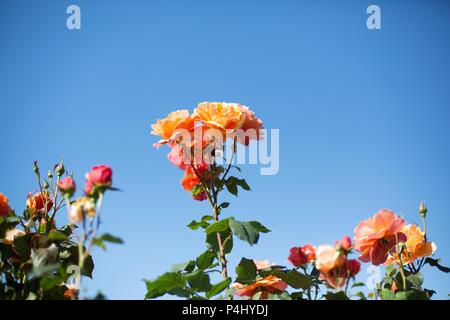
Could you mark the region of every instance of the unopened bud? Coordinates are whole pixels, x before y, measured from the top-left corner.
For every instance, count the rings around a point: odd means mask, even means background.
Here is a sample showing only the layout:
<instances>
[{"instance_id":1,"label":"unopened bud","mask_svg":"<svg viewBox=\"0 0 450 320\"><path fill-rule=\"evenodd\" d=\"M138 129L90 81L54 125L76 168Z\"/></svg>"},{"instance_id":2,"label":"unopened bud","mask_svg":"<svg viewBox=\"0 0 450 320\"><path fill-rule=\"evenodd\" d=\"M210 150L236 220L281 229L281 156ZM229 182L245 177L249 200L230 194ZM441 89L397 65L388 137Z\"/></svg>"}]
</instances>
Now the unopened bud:
<instances>
[{"instance_id":1,"label":"unopened bud","mask_svg":"<svg viewBox=\"0 0 450 320\"><path fill-rule=\"evenodd\" d=\"M49 170L48 169L48 174L47 175L50 181L51 180L53 179L53 173Z\"/></svg>"},{"instance_id":2,"label":"unopened bud","mask_svg":"<svg viewBox=\"0 0 450 320\"><path fill-rule=\"evenodd\" d=\"M421 216L425 218L427 213L427 207L424 202L421 202L419 206L419 212Z\"/></svg>"},{"instance_id":3,"label":"unopened bud","mask_svg":"<svg viewBox=\"0 0 450 320\"><path fill-rule=\"evenodd\" d=\"M34 161L34 164L33 169L36 175L39 175L39 169L37 161Z\"/></svg>"},{"instance_id":4,"label":"unopened bud","mask_svg":"<svg viewBox=\"0 0 450 320\"><path fill-rule=\"evenodd\" d=\"M60 163L59 164L55 166L55 170L56 174L60 177L64 174L65 170L63 163L62 162Z\"/></svg>"},{"instance_id":5,"label":"unopened bud","mask_svg":"<svg viewBox=\"0 0 450 320\"><path fill-rule=\"evenodd\" d=\"M44 180L43 187L46 191L49 187L49 182L48 184L47 180Z\"/></svg>"}]
</instances>

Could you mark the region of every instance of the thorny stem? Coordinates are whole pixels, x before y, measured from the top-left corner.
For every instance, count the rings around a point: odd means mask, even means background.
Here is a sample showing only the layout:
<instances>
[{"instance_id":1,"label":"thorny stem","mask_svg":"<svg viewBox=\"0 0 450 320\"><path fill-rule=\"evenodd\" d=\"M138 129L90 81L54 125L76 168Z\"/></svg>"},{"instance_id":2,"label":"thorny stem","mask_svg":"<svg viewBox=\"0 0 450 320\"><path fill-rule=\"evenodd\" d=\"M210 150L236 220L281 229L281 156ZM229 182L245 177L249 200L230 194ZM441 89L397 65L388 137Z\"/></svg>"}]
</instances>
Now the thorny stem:
<instances>
[{"instance_id":1,"label":"thorny stem","mask_svg":"<svg viewBox=\"0 0 450 320\"><path fill-rule=\"evenodd\" d=\"M202 189L206 194L209 201L212 207L212 210L214 222L218 222L219 220L220 210L218 206L218 194L223 187L227 175L231 168L236 150L236 139L234 139L232 154L228 166L221 179L219 186L215 189L213 182L209 188L203 180L202 180L195 167L191 162L191 165L193 170L198 179L200 180ZM219 249L220 261L221 266L222 270L221 274L224 279L228 279L228 262L226 258L225 245L229 238L223 240L221 235L218 231L216 234Z\"/></svg>"}]
</instances>

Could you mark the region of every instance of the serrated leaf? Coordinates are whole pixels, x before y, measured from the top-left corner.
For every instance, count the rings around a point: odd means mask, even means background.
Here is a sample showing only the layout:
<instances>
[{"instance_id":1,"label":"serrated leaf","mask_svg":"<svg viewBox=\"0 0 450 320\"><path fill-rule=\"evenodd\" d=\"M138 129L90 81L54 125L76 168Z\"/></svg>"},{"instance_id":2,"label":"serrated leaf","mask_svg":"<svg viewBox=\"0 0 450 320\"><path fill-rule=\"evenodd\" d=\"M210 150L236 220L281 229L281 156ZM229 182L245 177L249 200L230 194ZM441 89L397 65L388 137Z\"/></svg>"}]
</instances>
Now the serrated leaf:
<instances>
[{"instance_id":1,"label":"serrated leaf","mask_svg":"<svg viewBox=\"0 0 450 320\"><path fill-rule=\"evenodd\" d=\"M209 275L202 271L202 270L198 270L186 276L188 282L190 287L195 290L199 292L204 292L209 291L212 287Z\"/></svg>"},{"instance_id":2,"label":"serrated leaf","mask_svg":"<svg viewBox=\"0 0 450 320\"><path fill-rule=\"evenodd\" d=\"M254 282L256 278L257 274L257 269L255 264L253 260L244 258L242 258L240 262L236 267L236 273L237 275L236 282L243 284L248 284Z\"/></svg>"},{"instance_id":3,"label":"serrated leaf","mask_svg":"<svg viewBox=\"0 0 450 320\"><path fill-rule=\"evenodd\" d=\"M229 221L233 220L234 219L228 218L216 222L210 225L206 228L206 233L208 234L222 232L227 231L225 230L229 229Z\"/></svg>"},{"instance_id":4,"label":"serrated leaf","mask_svg":"<svg viewBox=\"0 0 450 320\"><path fill-rule=\"evenodd\" d=\"M124 243L122 239L118 237L112 235L108 233L104 233L101 237L98 238L100 239L107 242L119 244L123 244Z\"/></svg>"},{"instance_id":5,"label":"serrated leaf","mask_svg":"<svg viewBox=\"0 0 450 320\"><path fill-rule=\"evenodd\" d=\"M177 264L174 264L171 269L171 272L182 272L180 271L192 272L195 268L195 262L192 260L190 260L185 262Z\"/></svg>"},{"instance_id":6,"label":"serrated leaf","mask_svg":"<svg viewBox=\"0 0 450 320\"><path fill-rule=\"evenodd\" d=\"M208 250L201 254L196 260L196 264L199 269L206 269L210 267L211 267L212 263L214 262L215 256L214 252Z\"/></svg>"},{"instance_id":7,"label":"serrated leaf","mask_svg":"<svg viewBox=\"0 0 450 320\"><path fill-rule=\"evenodd\" d=\"M67 235L62 232L56 230L51 230L47 236L48 239L51 240L58 241L65 240L67 239Z\"/></svg>"},{"instance_id":8,"label":"serrated leaf","mask_svg":"<svg viewBox=\"0 0 450 320\"><path fill-rule=\"evenodd\" d=\"M175 272L168 272L153 280L146 280L147 292L145 299L152 299L157 298L164 295L170 291L179 288L184 288L186 284L186 280L182 274Z\"/></svg>"},{"instance_id":9,"label":"serrated leaf","mask_svg":"<svg viewBox=\"0 0 450 320\"><path fill-rule=\"evenodd\" d=\"M228 278L212 286L210 290L206 293L206 296L208 299L219 294L223 291L228 288L232 281L231 278Z\"/></svg>"},{"instance_id":10,"label":"serrated leaf","mask_svg":"<svg viewBox=\"0 0 450 320\"><path fill-rule=\"evenodd\" d=\"M311 287L313 284L311 278L295 270L287 271L289 272L284 272L280 270L275 269L272 274L283 280L285 283L292 287L296 289L303 289Z\"/></svg>"},{"instance_id":11,"label":"serrated leaf","mask_svg":"<svg viewBox=\"0 0 450 320\"><path fill-rule=\"evenodd\" d=\"M229 221L229 225L234 235L235 235L240 239L247 242L251 245L255 244L258 242L259 238L259 232L255 229L251 223L247 222L243 222L237 221L233 219Z\"/></svg>"}]
</instances>

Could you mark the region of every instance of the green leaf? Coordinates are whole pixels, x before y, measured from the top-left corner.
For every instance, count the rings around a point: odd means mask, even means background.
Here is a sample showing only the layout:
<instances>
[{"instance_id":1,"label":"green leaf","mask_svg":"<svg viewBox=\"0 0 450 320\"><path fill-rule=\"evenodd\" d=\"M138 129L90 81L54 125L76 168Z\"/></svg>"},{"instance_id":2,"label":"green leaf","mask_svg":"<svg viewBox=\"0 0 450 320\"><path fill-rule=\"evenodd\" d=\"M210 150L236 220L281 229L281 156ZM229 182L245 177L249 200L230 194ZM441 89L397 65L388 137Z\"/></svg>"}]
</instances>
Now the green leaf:
<instances>
[{"instance_id":1,"label":"green leaf","mask_svg":"<svg viewBox=\"0 0 450 320\"><path fill-rule=\"evenodd\" d=\"M227 218L214 223L210 225L206 228L206 233L208 234L222 232L227 231L225 230L229 229L229 221L234 219L230 218Z\"/></svg>"},{"instance_id":2,"label":"green leaf","mask_svg":"<svg viewBox=\"0 0 450 320\"><path fill-rule=\"evenodd\" d=\"M183 263L175 264L174 264L171 269L171 272L179 272L183 271L192 272L195 268L195 262L192 260L190 260Z\"/></svg>"},{"instance_id":3,"label":"green leaf","mask_svg":"<svg viewBox=\"0 0 450 320\"><path fill-rule=\"evenodd\" d=\"M228 278L212 286L210 290L206 293L206 297L209 299L214 296L219 294L223 291L228 288L232 281L231 278Z\"/></svg>"},{"instance_id":4,"label":"green leaf","mask_svg":"<svg viewBox=\"0 0 450 320\"><path fill-rule=\"evenodd\" d=\"M244 258L243 257L238 265L237 265L236 269L237 279L236 277L236 282L243 284L248 284L254 282L256 278L257 274L257 269L255 264L253 260Z\"/></svg>"},{"instance_id":5,"label":"green leaf","mask_svg":"<svg viewBox=\"0 0 450 320\"><path fill-rule=\"evenodd\" d=\"M400 291L395 294L395 296L394 300L429 300L429 296L428 295L425 291L417 290L411 290L407 291Z\"/></svg>"},{"instance_id":6,"label":"green leaf","mask_svg":"<svg viewBox=\"0 0 450 320\"><path fill-rule=\"evenodd\" d=\"M412 287L417 288L415 289L420 289L422 285L423 281L423 277L421 273L416 273L418 274L411 274L406 277L408 282L411 283Z\"/></svg>"},{"instance_id":7,"label":"green leaf","mask_svg":"<svg viewBox=\"0 0 450 320\"><path fill-rule=\"evenodd\" d=\"M355 282L351 287L351 288L360 287L365 287L365 283L361 282Z\"/></svg>"},{"instance_id":8,"label":"green leaf","mask_svg":"<svg viewBox=\"0 0 450 320\"><path fill-rule=\"evenodd\" d=\"M105 251L106 251L106 246L103 240L99 238L94 238L92 242L92 244L97 246L101 248Z\"/></svg>"},{"instance_id":9,"label":"green leaf","mask_svg":"<svg viewBox=\"0 0 450 320\"><path fill-rule=\"evenodd\" d=\"M428 263L430 266L438 268L441 271L445 273L449 273L450 272L450 268L443 266L439 263L440 261L440 259L435 259L428 257L427 259L426 257L425 263Z\"/></svg>"},{"instance_id":10,"label":"green leaf","mask_svg":"<svg viewBox=\"0 0 450 320\"><path fill-rule=\"evenodd\" d=\"M192 220L190 224L188 225L187 226L193 230L197 230L199 227L206 228L210 225L208 222L208 221L213 220L213 217L209 215L206 215L202 217L200 221Z\"/></svg>"},{"instance_id":11,"label":"green leaf","mask_svg":"<svg viewBox=\"0 0 450 320\"><path fill-rule=\"evenodd\" d=\"M219 207L222 208L228 208L230 204L229 202L224 202L222 203L221 203Z\"/></svg>"},{"instance_id":12,"label":"green leaf","mask_svg":"<svg viewBox=\"0 0 450 320\"><path fill-rule=\"evenodd\" d=\"M314 284L313 283L311 278L301 273L296 270L292 270L288 272L283 272L282 270L274 269L272 274L283 280L285 283L292 287L296 289L305 289L310 287Z\"/></svg>"},{"instance_id":13,"label":"green leaf","mask_svg":"<svg viewBox=\"0 0 450 320\"><path fill-rule=\"evenodd\" d=\"M234 195L237 196L238 196L238 189L236 184L234 183L230 183L228 182L229 178L225 183L225 185L228 191L229 192Z\"/></svg>"},{"instance_id":14,"label":"green leaf","mask_svg":"<svg viewBox=\"0 0 450 320\"><path fill-rule=\"evenodd\" d=\"M255 244L258 242L259 238L259 232L248 222L242 222L234 220L230 220L229 225L234 235L235 235L240 239L247 242L251 245Z\"/></svg>"},{"instance_id":15,"label":"green leaf","mask_svg":"<svg viewBox=\"0 0 450 320\"><path fill-rule=\"evenodd\" d=\"M17 249L20 255L22 260L26 261L30 257L31 249L28 244L25 236L20 236L22 237L16 237L14 240L14 245Z\"/></svg>"},{"instance_id":16,"label":"green leaf","mask_svg":"<svg viewBox=\"0 0 450 320\"><path fill-rule=\"evenodd\" d=\"M215 256L214 252L213 252L209 250L201 254L196 260L196 264L199 269L205 269L209 268L212 264L214 260Z\"/></svg>"},{"instance_id":17,"label":"green leaf","mask_svg":"<svg viewBox=\"0 0 450 320\"><path fill-rule=\"evenodd\" d=\"M339 292L327 292L325 295L326 300L349 300L348 296L342 291L337 291Z\"/></svg>"},{"instance_id":18,"label":"green leaf","mask_svg":"<svg viewBox=\"0 0 450 320\"><path fill-rule=\"evenodd\" d=\"M395 295L391 290L387 289L382 289L380 292L380 296L382 300L393 300L395 299Z\"/></svg>"},{"instance_id":19,"label":"green leaf","mask_svg":"<svg viewBox=\"0 0 450 320\"><path fill-rule=\"evenodd\" d=\"M101 237L98 238L100 239L107 242L119 244L123 244L124 243L122 239L118 237L112 235L108 233L104 233Z\"/></svg>"},{"instance_id":20,"label":"green leaf","mask_svg":"<svg viewBox=\"0 0 450 320\"><path fill-rule=\"evenodd\" d=\"M246 179L240 179L233 176L231 176L225 181L225 185L228 191L232 194L236 196L238 195L238 186L245 190L249 191L250 190L250 186L248 184L245 180Z\"/></svg>"},{"instance_id":21,"label":"green leaf","mask_svg":"<svg viewBox=\"0 0 450 320\"><path fill-rule=\"evenodd\" d=\"M48 239L51 240L58 241L65 240L67 239L67 235L62 232L56 230L51 230L47 236Z\"/></svg>"},{"instance_id":22,"label":"green leaf","mask_svg":"<svg viewBox=\"0 0 450 320\"><path fill-rule=\"evenodd\" d=\"M271 232L271 230L267 228L259 222L257 221L249 221L249 222L253 227L254 228L258 231L262 233L266 233Z\"/></svg>"},{"instance_id":23,"label":"green leaf","mask_svg":"<svg viewBox=\"0 0 450 320\"><path fill-rule=\"evenodd\" d=\"M202 271L202 270L198 270L186 276L188 282L190 287L195 290L200 292L204 292L209 291L212 287L209 275Z\"/></svg>"},{"instance_id":24,"label":"green leaf","mask_svg":"<svg viewBox=\"0 0 450 320\"><path fill-rule=\"evenodd\" d=\"M86 276L92 279L92 275L94 268L94 263L93 259L91 255L89 255L84 261L83 267L81 271L81 274Z\"/></svg>"},{"instance_id":25,"label":"green leaf","mask_svg":"<svg viewBox=\"0 0 450 320\"><path fill-rule=\"evenodd\" d=\"M156 279L152 281L145 281L147 288L147 293L144 299L152 299L157 298L164 295L170 291L179 288L184 288L186 284L186 279L180 273L172 272L167 272Z\"/></svg>"}]
</instances>

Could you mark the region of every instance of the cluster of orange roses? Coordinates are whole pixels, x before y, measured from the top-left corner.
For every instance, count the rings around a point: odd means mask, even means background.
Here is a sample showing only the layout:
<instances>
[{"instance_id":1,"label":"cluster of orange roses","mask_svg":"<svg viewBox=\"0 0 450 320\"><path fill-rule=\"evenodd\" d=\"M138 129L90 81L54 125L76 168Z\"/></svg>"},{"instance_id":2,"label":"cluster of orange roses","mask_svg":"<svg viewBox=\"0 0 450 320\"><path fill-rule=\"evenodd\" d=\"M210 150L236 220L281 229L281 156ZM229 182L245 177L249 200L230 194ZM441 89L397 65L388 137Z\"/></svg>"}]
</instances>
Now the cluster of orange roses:
<instances>
[{"instance_id":1,"label":"cluster of orange roses","mask_svg":"<svg viewBox=\"0 0 450 320\"><path fill-rule=\"evenodd\" d=\"M251 140L259 140L263 138L263 122L246 106L237 103L215 102L202 102L194 109L191 115L188 110L180 110L172 112L164 119L159 119L152 127L151 133L163 138L153 145L158 148L166 143L171 149L167 157L170 161L184 171L184 175L181 181L182 186L186 191L191 192L194 199L202 201L206 199L206 193L198 188L202 179L212 179L211 175L217 175L219 172L211 172L210 167L218 155L218 150L223 150L225 141L229 139L247 146Z\"/></svg>"}]
</instances>

